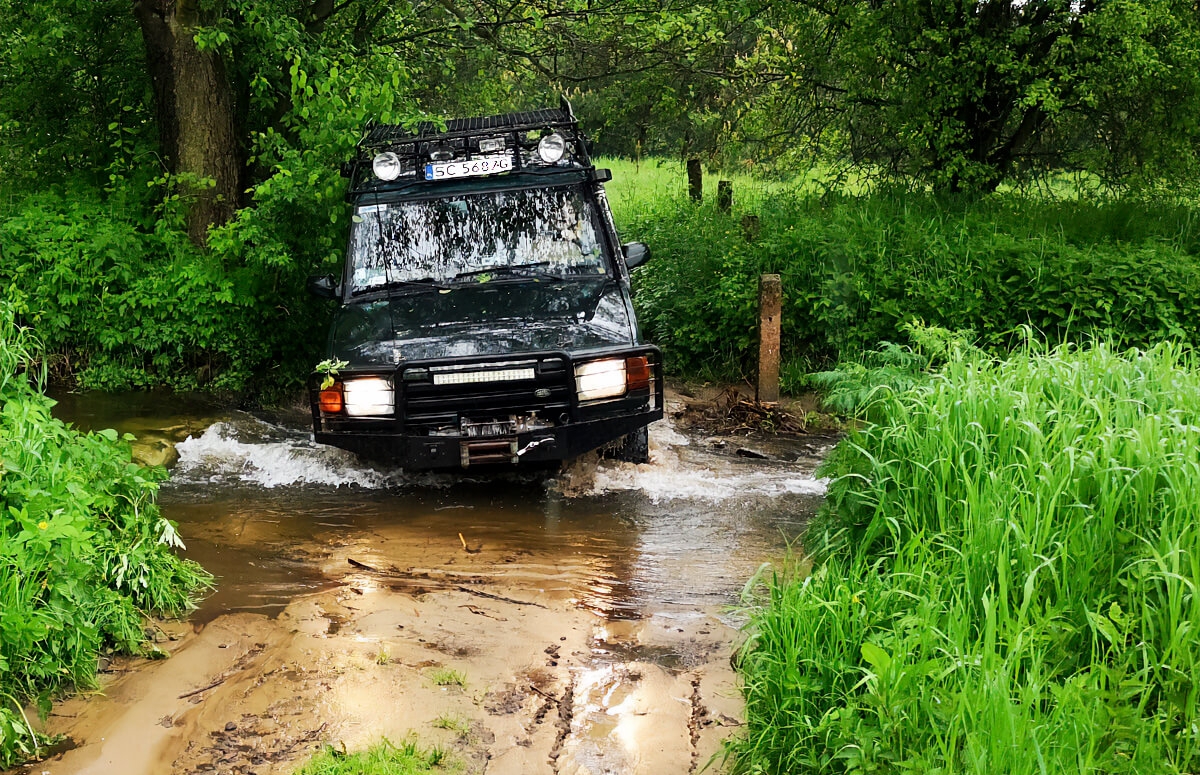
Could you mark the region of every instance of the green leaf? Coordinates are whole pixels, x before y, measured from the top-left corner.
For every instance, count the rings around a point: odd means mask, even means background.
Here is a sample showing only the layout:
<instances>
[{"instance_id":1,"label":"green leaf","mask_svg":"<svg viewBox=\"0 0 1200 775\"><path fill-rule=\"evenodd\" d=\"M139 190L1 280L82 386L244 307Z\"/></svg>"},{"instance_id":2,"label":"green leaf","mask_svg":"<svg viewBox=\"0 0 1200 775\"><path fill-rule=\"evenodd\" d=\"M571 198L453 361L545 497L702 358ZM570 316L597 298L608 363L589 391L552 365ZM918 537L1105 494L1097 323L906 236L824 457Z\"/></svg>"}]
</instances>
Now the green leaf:
<instances>
[{"instance_id":1,"label":"green leaf","mask_svg":"<svg viewBox=\"0 0 1200 775\"><path fill-rule=\"evenodd\" d=\"M892 657L883 649L877 645L868 641L864 641L861 647L861 653L864 660L871 665L875 673L881 673L887 670L893 662Z\"/></svg>"}]
</instances>

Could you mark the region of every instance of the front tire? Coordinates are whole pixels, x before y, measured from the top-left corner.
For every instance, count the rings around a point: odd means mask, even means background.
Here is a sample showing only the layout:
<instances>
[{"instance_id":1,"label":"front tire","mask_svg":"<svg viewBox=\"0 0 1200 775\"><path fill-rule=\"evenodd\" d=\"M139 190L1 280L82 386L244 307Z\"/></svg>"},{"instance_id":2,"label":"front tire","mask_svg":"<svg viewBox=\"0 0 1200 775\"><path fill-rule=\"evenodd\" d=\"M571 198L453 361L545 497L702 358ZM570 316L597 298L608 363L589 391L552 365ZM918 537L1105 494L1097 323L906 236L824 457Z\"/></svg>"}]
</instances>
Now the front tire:
<instances>
[{"instance_id":1,"label":"front tire","mask_svg":"<svg viewBox=\"0 0 1200 775\"><path fill-rule=\"evenodd\" d=\"M646 464L649 460L648 437L648 427L644 426L619 439L610 447L602 452L603 457L636 464Z\"/></svg>"}]
</instances>

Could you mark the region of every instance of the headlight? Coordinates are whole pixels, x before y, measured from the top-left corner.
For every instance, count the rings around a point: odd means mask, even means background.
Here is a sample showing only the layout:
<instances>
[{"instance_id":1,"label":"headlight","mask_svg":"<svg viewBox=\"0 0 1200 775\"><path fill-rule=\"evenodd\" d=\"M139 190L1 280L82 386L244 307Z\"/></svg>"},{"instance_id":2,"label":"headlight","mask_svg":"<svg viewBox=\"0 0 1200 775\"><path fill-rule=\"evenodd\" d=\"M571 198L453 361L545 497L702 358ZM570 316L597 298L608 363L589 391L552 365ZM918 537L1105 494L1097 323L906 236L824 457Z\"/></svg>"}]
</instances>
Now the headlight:
<instances>
[{"instance_id":1,"label":"headlight","mask_svg":"<svg viewBox=\"0 0 1200 775\"><path fill-rule=\"evenodd\" d=\"M545 163L555 163L562 159L566 151L566 143L563 137L559 133L554 133L541 138L538 144L538 155Z\"/></svg>"},{"instance_id":2,"label":"headlight","mask_svg":"<svg viewBox=\"0 0 1200 775\"><path fill-rule=\"evenodd\" d=\"M369 417L392 416L394 406L394 392L388 380L380 378L360 378L348 380L343 383L344 404L347 415L353 417Z\"/></svg>"},{"instance_id":3,"label":"headlight","mask_svg":"<svg viewBox=\"0 0 1200 775\"><path fill-rule=\"evenodd\" d=\"M396 179L400 175L401 169L401 165L399 157L394 152L383 152L374 157L372 164L373 171L378 178L385 181L391 181Z\"/></svg>"},{"instance_id":4,"label":"headlight","mask_svg":"<svg viewBox=\"0 0 1200 775\"><path fill-rule=\"evenodd\" d=\"M597 399L623 395L626 391L626 363L624 358L585 362L575 366L575 378L578 400L582 402Z\"/></svg>"}]
</instances>

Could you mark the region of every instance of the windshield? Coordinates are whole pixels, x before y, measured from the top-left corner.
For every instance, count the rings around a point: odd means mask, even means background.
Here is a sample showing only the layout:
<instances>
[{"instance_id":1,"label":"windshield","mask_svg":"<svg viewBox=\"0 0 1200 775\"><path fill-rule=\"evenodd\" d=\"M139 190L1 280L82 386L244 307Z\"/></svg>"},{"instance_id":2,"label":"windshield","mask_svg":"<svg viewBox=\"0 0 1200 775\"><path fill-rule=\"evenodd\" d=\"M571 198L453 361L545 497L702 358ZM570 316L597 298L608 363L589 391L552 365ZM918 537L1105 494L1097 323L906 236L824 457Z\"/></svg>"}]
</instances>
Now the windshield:
<instances>
[{"instance_id":1,"label":"windshield","mask_svg":"<svg viewBox=\"0 0 1200 775\"><path fill-rule=\"evenodd\" d=\"M359 206L356 210L349 248L351 265L350 290L352 294L392 285L419 282L486 282L494 278L592 276L606 273L606 264L601 246L595 210L580 186L464 194L441 199Z\"/></svg>"}]
</instances>

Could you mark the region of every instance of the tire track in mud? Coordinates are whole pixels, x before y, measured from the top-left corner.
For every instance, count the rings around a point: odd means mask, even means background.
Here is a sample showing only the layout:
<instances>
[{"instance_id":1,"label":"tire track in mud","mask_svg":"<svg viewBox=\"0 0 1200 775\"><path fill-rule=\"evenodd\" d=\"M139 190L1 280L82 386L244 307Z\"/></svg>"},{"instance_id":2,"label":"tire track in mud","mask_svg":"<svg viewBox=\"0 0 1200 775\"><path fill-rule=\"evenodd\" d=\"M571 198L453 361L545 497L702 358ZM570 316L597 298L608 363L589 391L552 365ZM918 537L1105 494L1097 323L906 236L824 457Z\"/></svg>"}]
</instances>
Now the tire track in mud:
<instances>
[{"instance_id":1,"label":"tire track in mud","mask_svg":"<svg viewBox=\"0 0 1200 775\"><path fill-rule=\"evenodd\" d=\"M558 761L568 738L571 734L574 718L574 696L577 680L575 674L571 672L571 676L563 695L558 700L557 736L548 757L554 775L559 775L559 768Z\"/></svg>"},{"instance_id":2,"label":"tire track in mud","mask_svg":"<svg viewBox=\"0 0 1200 775\"><path fill-rule=\"evenodd\" d=\"M699 674L693 674L691 678L692 691L690 697L690 706L691 710L688 720L688 725L690 756L689 775L697 770L699 759L699 752L700 730L708 711L704 706L701 695L701 678Z\"/></svg>"}]
</instances>

